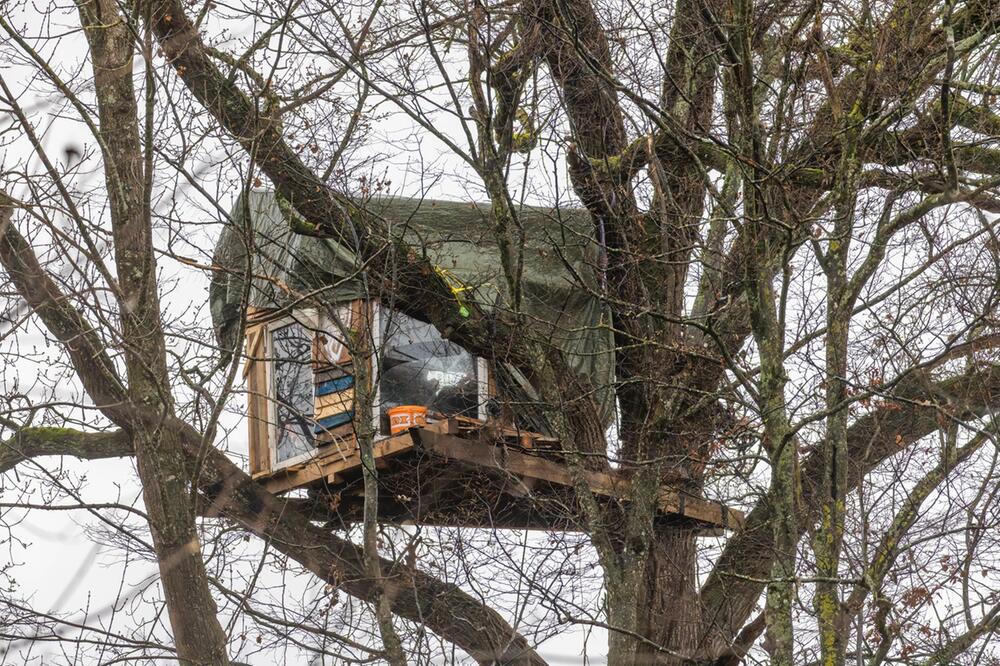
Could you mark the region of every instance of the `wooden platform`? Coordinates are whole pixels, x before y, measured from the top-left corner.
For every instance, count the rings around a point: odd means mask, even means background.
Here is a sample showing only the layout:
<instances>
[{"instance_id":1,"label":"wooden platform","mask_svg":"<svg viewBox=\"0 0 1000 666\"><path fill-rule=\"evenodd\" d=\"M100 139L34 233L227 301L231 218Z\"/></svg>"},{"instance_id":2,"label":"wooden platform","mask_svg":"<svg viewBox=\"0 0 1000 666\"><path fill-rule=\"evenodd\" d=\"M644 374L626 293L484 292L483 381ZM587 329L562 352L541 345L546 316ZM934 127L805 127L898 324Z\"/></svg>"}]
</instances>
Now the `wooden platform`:
<instances>
[{"instance_id":1,"label":"wooden platform","mask_svg":"<svg viewBox=\"0 0 1000 666\"><path fill-rule=\"evenodd\" d=\"M375 447L380 482L379 507L381 520L391 523L582 531L574 488L574 470L546 447L553 441L526 433L484 431L481 423L450 419L377 441ZM278 494L293 488L308 487L310 497L294 500L329 521L346 525L362 520L364 495L359 453L328 446L323 448L312 460L258 479L269 490ZM659 493L660 520L687 523L707 534L743 527L743 513L666 486ZM582 479L602 502L626 504L630 501L631 481L613 471L580 471Z\"/></svg>"}]
</instances>

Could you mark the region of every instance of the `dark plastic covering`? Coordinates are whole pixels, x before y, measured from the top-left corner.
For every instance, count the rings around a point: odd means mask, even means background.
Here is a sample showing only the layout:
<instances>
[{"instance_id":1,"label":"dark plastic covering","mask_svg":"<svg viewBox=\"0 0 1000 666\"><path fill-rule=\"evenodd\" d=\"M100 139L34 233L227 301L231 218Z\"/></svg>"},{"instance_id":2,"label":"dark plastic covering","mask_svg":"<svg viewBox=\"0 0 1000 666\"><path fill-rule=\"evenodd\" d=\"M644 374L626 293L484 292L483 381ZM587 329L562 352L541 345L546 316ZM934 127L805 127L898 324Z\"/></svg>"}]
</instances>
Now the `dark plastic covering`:
<instances>
[{"instance_id":1,"label":"dark plastic covering","mask_svg":"<svg viewBox=\"0 0 1000 666\"><path fill-rule=\"evenodd\" d=\"M221 270L216 271L210 289L211 311L219 343L230 348L242 311L248 247L252 247L250 267L253 275L246 304L260 308L287 307L303 294L318 292L318 298L329 303L378 296L367 292L353 252L335 241L293 233L295 211L269 191L251 191L246 201L239 199L216 247L214 261ZM533 322L534 333L562 348L572 368L588 377L603 399L605 416L611 417L610 385L613 380L613 341L607 313L595 295L599 290L599 252L588 213L580 209L554 209L523 207L518 214L526 236L523 277L524 307ZM366 209L384 219L392 234L399 234L454 281L466 288L460 295L485 308L504 307L506 291L489 205L401 198L370 200Z\"/></svg>"}]
</instances>

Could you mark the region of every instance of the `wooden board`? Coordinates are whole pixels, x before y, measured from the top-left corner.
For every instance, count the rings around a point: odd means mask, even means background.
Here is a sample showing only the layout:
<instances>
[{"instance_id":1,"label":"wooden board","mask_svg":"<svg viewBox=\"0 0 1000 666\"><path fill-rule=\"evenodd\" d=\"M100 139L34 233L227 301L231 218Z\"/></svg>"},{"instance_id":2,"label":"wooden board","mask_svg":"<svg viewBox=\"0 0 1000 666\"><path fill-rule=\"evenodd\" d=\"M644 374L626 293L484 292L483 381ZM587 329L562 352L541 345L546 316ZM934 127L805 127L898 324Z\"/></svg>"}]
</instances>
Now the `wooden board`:
<instances>
[{"instance_id":1,"label":"wooden board","mask_svg":"<svg viewBox=\"0 0 1000 666\"><path fill-rule=\"evenodd\" d=\"M353 363L346 363L344 364L324 367L318 370L314 374L314 382L317 386L325 383L325 382L353 374Z\"/></svg>"},{"instance_id":2,"label":"wooden board","mask_svg":"<svg viewBox=\"0 0 1000 666\"><path fill-rule=\"evenodd\" d=\"M337 474L361 466L360 454L355 444L351 451L326 447L321 447L313 458L307 461L281 469L261 481L265 488L272 493L279 493L316 482L322 479L335 483ZM413 449L414 445L411 435L407 432L377 441L374 445L374 454L376 458L386 458Z\"/></svg>"},{"instance_id":3,"label":"wooden board","mask_svg":"<svg viewBox=\"0 0 1000 666\"><path fill-rule=\"evenodd\" d=\"M344 374L343 376L325 380L315 385L315 392L316 396L323 396L328 395L346 390L354 386L354 379L353 375Z\"/></svg>"},{"instance_id":4,"label":"wooden board","mask_svg":"<svg viewBox=\"0 0 1000 666\"><path fill-rule=\"evenodd\" d=\"M354 405L355 393L353 388L349 388L339 392L326 394L317 396L315 402L315 418L318 419L335 414L352 410Z\"/></svg>"},{"instance_id":5,"label":"wooden board","mask_svg":"<svg viewBox=\"0 0 1000 666\"><path fill-rule=\"evenodd\" d=\"M269 407L267 397L268 392L266 371L265 348L266 327L263 323L246 327L246 341L247 345L244 371L247 387L247 400L249 451L249 470L252 476L266 475L270 470L270 457L268 448L269 432Z\"/></svg>"},{"instance_id":6,"label":"wooden board","mask_svg":"<svg viewBox=\"0 0 1000 666\"><path fill-rule=\"evenodd\" d=\"M354 422L330 429L325 429L315 437L319 447L329 444L334 444L340 449L346 451L353 451L355 444L355 433Z\"/></svg>"},{"instance_id":7,"label":"wooden board","mask_svg":"<svg viewBox=\"0 0 1000 666\"><path fill-rule=\"evenodd\" d=\"M535 478L565 486L574 487L574 472L566 465L495 446L427 429L415 429L416 437L421 448L445 458L460 461L467 464L496 469L527 477ZM725 528L742 529L744 519L742 512L730 509L721 504L685 494L673 489L663 488L659 494L659 508L666 514L674 515ZM611 473L579 470L579 473L593 492L600 495L626 500L631 497L631 484L628 479Z\"/></svg>"},{"instance_id":8,"label":"wooden board","mask_svg":"<svg viewBox=\"0 0 1000 666\"><path fill-rule=\"evenodd\" d=\"M352 361L346 338L351 333L360 333L367 324L364 315L366 311L364 300L356 299L351 301L338 304L335 319L331 319L326 312L320 309L318 313L318 318L322 331L317 331L314 339L313 350L313 364L318 371L325 367L348 364Z\"/></svg>"}]
</instances>

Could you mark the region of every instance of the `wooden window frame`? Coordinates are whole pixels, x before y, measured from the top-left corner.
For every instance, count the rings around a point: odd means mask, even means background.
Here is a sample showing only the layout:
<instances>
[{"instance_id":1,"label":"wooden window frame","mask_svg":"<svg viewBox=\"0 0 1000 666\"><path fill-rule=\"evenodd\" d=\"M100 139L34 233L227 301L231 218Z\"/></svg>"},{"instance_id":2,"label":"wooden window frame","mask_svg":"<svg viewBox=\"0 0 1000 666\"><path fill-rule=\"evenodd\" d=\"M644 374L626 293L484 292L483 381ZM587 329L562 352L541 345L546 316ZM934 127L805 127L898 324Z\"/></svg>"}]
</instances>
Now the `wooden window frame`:
<instances>
[{"instance_id":1,"label":"wooden window frame","mask_svg":"<svg viewBox=\"0 0 1000 666\"><path fill-rule=\"evenodd\" d=\"M248 324L245 331L246 349L246 358L243 373L247 388L248 444L249 471L254 478L270 474L267 407L269 401L266 374L267 357L265 339L267 335L266 322L261 322L259 311L250 311L248 315Z\"/></svg>"},{"instance_id":2,"label":"wooden window frame","mask_svg":"<svg viewBox=\"0 0 1000 666\"><path fill-rule=\"evenodd\" d=\"M320 330L318 314L313 307L294 311L288 315L268 321L264 324L265 380L267 407L267 433L269 468L273 473L293 465L310 460L317 454L318 447L279 462L277 458L277 414L278 404L274 390L274 367L275 355L273 343L273 331L291 324L298 324L314 332ZM315 390L314 381L311 381L312 391L311 403L315 410ZM310 348L310 369L315 374L312 362L314 343Z\"/></svg>"},{"instance_id":3,"label":"wooden window frame","mask_svg":"<svg viewBox=\"0 0 1000 666\"><path fill-rule=\"evenodd\" d=\"M260 411L266 411L266 444L268 473L275 473L291 466L302 464L320 455L331 442L319 442L310 450L279 462L277 458L277 412L278 404L274 390L274 366L275 356L273 342L273 331L291 324L299 324L313 333L313 342L310 354L311 358L313 419L315 416L316 393L315 378L319 363L317 342L315 336L329 331L337 325L314 307L294 309L290 314L267 320L261 324L264 341L264 370L263 374L265 393L261 398L266 402L265 409ZM354 301L345 304L349 309L350 321L346 322L349 328L354 328L360 324L357 309ZM331 361L335 363L345 363L351 360L349 351L345 345L337 358Z\"/></svg>"}]
</instances>

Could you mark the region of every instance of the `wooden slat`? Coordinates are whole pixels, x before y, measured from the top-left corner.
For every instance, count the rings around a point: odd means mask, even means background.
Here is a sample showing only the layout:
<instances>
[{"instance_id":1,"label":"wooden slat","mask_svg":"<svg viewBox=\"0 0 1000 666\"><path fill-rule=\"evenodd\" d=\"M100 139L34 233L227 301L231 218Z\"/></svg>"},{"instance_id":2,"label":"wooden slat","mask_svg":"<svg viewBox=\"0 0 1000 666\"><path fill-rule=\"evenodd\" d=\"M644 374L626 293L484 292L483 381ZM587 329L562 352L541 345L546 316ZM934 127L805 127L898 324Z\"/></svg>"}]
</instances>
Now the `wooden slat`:
<instances>
[{"instance_id":1,"label":"wooden slat","mask_svg":"<svg viewBox=\"0 0 1000 666\"><path fill-rule=\"evenodd\" d=\"M311 460L280 470L261 482L271 493L280 493L295 488L304 486L321 479L328 479L342 472L361 466L360 455L355 444L351 454L344 456L335 451L321 452ZM375 442L374 452L376 459L400 454L414 447L412 438L408 432Z\"/></svg>"},{"instance_id":2,"label":"wooden slat","mask_svg":"<svg viewBox=\"0 0 1000 666\"><path fill-rule=\"evenodd\" d=\"M315 392L316 396L322 396L343 391L354 386L354 377L351 375L345 375L340 377L323 381L315 386Z\"/></svg>"},{"instance_id":3,"label":"wooden slat","mask_svg":"<svg viewBox=\"0 0 1000 666\"><path fill-rule=\"evenodd\" d=\"M248 324L264 322L276 316L279 311L277 310L252 306L248 306L246 310L246 315Z\"/></svg>"},{"instance_id":4,"label":"wooden slat","mask_svg":"<svg viewBox=\"0 0 1000 666\"><path fill-rule=\"evenodd\" d=\"M346 447L353 450L354 446L354 425L353 422L334 428L324 430L316 436L316 440L321 446L332 443L337 445L342 449Z\"/></svg>"},{"instance_id":5,"label":"wooden slat","mask_svg":"<svg viewBox=\"0 0 1000 666\"><path fill-rule=\"evenodd\" d=\"M369 320L365 315L367 311L367 302L363 299L356 299L351 302L349 327L352 332L357 333L362 333ZM352 360L350 351L345 344L337 363L339 365L351 364ZM365 339L371 336L355 336L359 338Z\"/></svg>"},{"instance_id":6,"label":"wooden slat","mask_svg":"<svg viewBox=\"0 0 1000 666\"><path fill-rule=\"evenodd\" d=\"M316 370L333 365L348 364L352 361L350 351L343 338L350 332L359 333L367 323L363 316L365 309L365 302L361 299L356 299L347 303L342 303L335 307L342 311L338 313L340 323L346 330L341 329L336 322L328 320L327 313L320 309L321 321L327 321L330 327L334 327L338 330L333 330L329 327L316 333L313 346L313 363ZM325 337L338 343L339 351L334 359L327 351Z\"/></svg>"},{"instance_id":7,"label":"wooden slat","mask_svg":"<svg viewBox=\"0 0 1000 666\"><path fill-rule=\"evenodd\" d=\"M316 385L320 385L327 381L337 379L354 373L352 371L353 364L347 362L346 364L323 367L315 372L314 379Z\"/></svg>"},{"instance_id":8,"label":"wooden slat","mask_svg":"<svg viewBox=\"0 0 1000 666\"><path fill-rule=\"evenodd\" d=\"M354 411L348 411L324 416L321 418L316 419L316 424L314 428L314 434L321 434L326 431L336 428L351 424L354 419Z\"/></svg>"},{"instance_id":9,"label":"wooden slat","mask_svg":"<svg viewBox=\"0 0 1000 666\"><path fill-rule=\"evenodd\" d=\"M428 429L416 429L420 447L443 457L474 465L502 470L511 473L540 479L561 485L573 487L574 483L573 474L565 465L509 450L502 450L497 447L445 434ZM743 513L703 499L682 494L675 490L664 488L659 493L659 508L665 513L681 516L714 525L739 529L743 526ZM582 470L581 474L592 491L601 495L627 500L631 497L631 483L625 478L607 473Z\"/></svg>"},{"instance_id":10,"label":"wooden slat","mask_svg":"<svg viewBox=\"0 0 1000 666\"><path fill-rule=\"evenodd\" d=\"M257 363L263 362L263 346L265 327L262 325L248 325L245 330L246 361L243 370L243 375L246 379Z\"/></svg>"},{"instance_id":11,"label":"wooden slat","mask_svg":"<svg viewBox=\"0 0 1000 666\"><path fill-rule=\"evenodd\" d=\"M269 412L267 398L268 389L265 362L265 325L260 324L247 327L246 332L247 347L244 374L247 386L247 395L249 454L249 468L251 475L260 475L268 473L270 469L270 457L268 447L268 418Z\"/></svg>"},{"instance_id":12,"label":"wooden slat","mask_svg":"<svg viewBox=\"0 0 1000 666\"><path fill-rule=\"evenodd\" d=\"M343 412L352 410L354 406L355 393L353 388L349 388L339 392L320 395L315 398L315 418L318 420L324 417Z\"/></svg>"}]
</instances>

